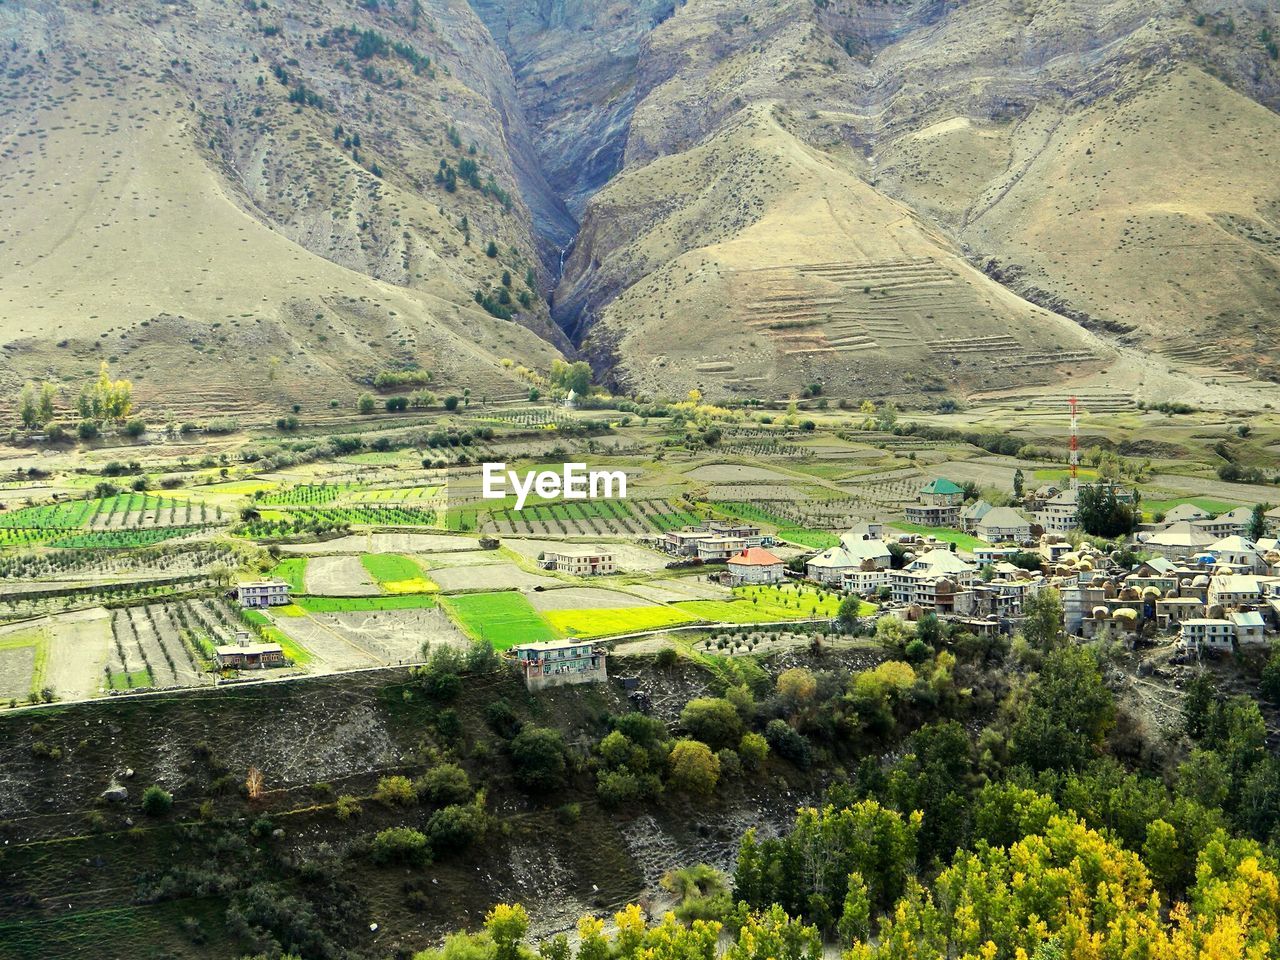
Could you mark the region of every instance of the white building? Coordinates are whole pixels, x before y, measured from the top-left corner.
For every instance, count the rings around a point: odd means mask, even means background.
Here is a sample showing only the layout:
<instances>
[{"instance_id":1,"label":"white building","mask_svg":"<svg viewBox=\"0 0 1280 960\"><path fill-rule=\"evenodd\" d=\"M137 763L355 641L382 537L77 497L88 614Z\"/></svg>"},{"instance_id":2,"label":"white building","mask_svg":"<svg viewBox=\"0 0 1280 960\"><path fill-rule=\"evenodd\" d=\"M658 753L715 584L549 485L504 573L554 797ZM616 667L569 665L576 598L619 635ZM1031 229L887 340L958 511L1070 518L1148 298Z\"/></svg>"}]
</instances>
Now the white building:
<instances>
[{"instance_id":1,"label":"white building","mask_svg":"<svg viewBox=\"0 0 1280 960\"><path fill-rule=\"evenodd\" d=\"M566 546L544 552L539 562L540 566L545 569L577 576L591 576L611 574L617 572L616 558L613 553L592 547L582 547Z\"/></svg>"},{"instance_id":2,"label":"white building","mask_svg":"<svg viewBox=\"0 0 1280 960\"><path fill-rule=\"evenodd\" d=\"M887 569L891 566L892 556L887 543L881 539L882 528L881 524L861 524L842 534L840 545L821 552L809 560L806 565L806 574L810 579L826 584L841 585L846 574L866 570L874 571Z\"/></svg>"},{"instance_id":3,"label":"white building","mask_svg":"<svg viewBox=\"0 0 1280 960\"><path fill-rule=\"evenodd\" d=\"M1181 622L1180 640L1184 647L1221 651L1232 651L1236 633L1235 624L1226 619L1192 618Z\"/></svg>"},{"instance_id":4,"label":"white building","mask_svg":"<svg viewBox=\"0 0 1280 960\"><path fill-rule=\"evenodd\" d=\"M963 507L960 512L960 526L963 531L972 533L980 520L992 509L992 505L983 499L980 499Z\"/></svg>"},{"instance_id":5,"label":"white building","mask_svg":"<svg viewBox=\"0 0 1280 960\"><path fill-rule=\"evenodd\" d=\"M759 547L754 547L730 557L727 562L727 572L732 585L755 584L771 584L783 581L785 574L784 562L769 551Z\"/></svg>"},{"instance_id":6,"label":"white building","mask_svg":"<svg viewBox=\"0 0 1280 960\"><path fill-rule=\"evenodd\" d=\"M881 588L890 585L890 571L886 569L872 569L870 570L851 570L845 572L842 579L841 588L844 592L857 594L862 597L870 597L876 594Z\"/></svg>"},{"instance_id":7,"label":"white building","mask_svg":"<svg viewBox=\"0 0 1280 960\"><path fill-rule=\"evenodd\" d=\"M264 608L272 606L286 605L291 602L289 584L279 580L264 580L239 584L236 588L236 597L241 606L252 608Z\"/></svg>"},{"instance_id":8,"label":"white building","mask_svg":"<svg viewBox=\"0 0 1280 960\"><path fill-rule=\"evenodd\" d=\"M1263 617L1261 613L1252 611L1236 611L1229 614L1229 618L1235 627L1237 643L1241 645L1252 645L1266 643L1264 635L1265 630Z\"/></svg>"},{"instance_id":9,"label":"white building","mask_svg":"<svg viewBox=\"0 0 1280 960\"><path fill-rule=\"evenodd\" d=\"M1036 521L1046 533L1066 533L1076 528L1078 512L1078 490L1068 488L1045 500L1041 508L1035 515Z\"/></svg>"},{"instance_id":10,"label":"white building","mask_svg":"<svg viewBox=\"0 0 1280 960\"><path fill-rule=\"evenodd\" d=\"M1180 521L1169 526L1143 541L1143 546L1150 551L1168 559L1184 559L1204 551L1216 540L1212 535L1188 521Z\"/></svg>"},{"instance_id":11,"label":"white building","mask_svg":"<svg viewBox=\"0 0 1280 960\"><path fill-rule=\"evenodd\" d=\"M1228 565L1241 573L1259 573L1265 570L1266 566L1256 544L1240 535L1230 535L1209 545L1205 551L1213 556L1216 563Z\"/></svg>"},{"instance_id":12,"label":"white building","mask_svg":"<svg viewBox=\"0 0 1280 960\"><path fill-rule=\"evenodd\" d=\"M906 604L917 604L927 608L938 608L940 597L944 599L942 606L949 606L949 601L958 593L965 591L976 580L976 568L948 550L933 550L916 559L904 569L890 572L890 585L894 601Z\"/></svg>"},{"instance_id":13,"label":"white building","mask_svg":"<svg viewBox=\"0 0 1280 960\"><path fill-rule=\"evenodd\" d=\"M978 537L990 543L1014 542L1021 543L1030 538L1030 523L1015 510L1009 507L994 507L987 511L977 523L974 528Z\"/></svg>"}]
</instances>

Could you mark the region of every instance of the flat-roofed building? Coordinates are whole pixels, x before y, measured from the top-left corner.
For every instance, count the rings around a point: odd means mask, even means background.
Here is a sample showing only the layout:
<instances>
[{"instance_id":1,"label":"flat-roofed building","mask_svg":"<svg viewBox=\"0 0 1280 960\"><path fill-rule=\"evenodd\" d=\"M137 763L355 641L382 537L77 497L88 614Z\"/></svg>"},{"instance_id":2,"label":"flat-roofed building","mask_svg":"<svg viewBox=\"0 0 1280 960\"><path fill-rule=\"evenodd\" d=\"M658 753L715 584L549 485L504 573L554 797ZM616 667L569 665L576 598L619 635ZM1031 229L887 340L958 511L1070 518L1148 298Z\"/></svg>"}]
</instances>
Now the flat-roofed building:
<instances>
[{"instance_id":1,"label":"flat-roofed building","mask_svg":"<svg viewBox=\"0 0 1280 960\"><path fill-rule=\"evenodd\" d=\"M274 579L241 583L235 588L237 600L241 606L252 608L264 608L272 606L286 605L291 602L289 584L283 581Z\"/></svg>"},{"instance_id":2,"label":"flat-roofed building","mask_svg":"<svg viewBox=\"0 0 1280 960\"><path fill-rule=\"evenodd\" d=\"M616 556L612 552L592 547L565 546L545 551L538 563L545 569L577 576L594 576L611 574L617 572Z\"/></svg>"},{"instance_id":3,"label":"flat-roofed building","mask_svg":"<svg viewBox=\"0 0 1280 960\"><path fill-rule=\"evenodd\" d=\"M606 651L602 645L588 641L570 639L516 645L509 652L519 662L528 690L535 691L557 686L607 681Z\"/></svg>"}]
</instances>

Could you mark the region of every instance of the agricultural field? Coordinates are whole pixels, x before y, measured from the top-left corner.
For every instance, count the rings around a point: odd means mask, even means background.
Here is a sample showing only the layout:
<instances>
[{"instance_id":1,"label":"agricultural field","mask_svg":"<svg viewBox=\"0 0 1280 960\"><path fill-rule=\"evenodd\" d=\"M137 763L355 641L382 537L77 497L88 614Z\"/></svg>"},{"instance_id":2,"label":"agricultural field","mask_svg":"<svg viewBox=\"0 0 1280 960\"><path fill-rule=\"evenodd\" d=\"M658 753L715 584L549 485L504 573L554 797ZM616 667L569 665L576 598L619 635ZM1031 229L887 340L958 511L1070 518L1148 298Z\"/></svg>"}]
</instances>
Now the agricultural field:
<instances>
[{"instance_id":1,"label":"agricultural field","mask_svg":"<svg viewBox=\"0 0 1280 960\"><path fill-rule=\"evenodd\" d=\"M438 589L437 585L425 577L422 567L412 558L397 554L362 554L360 560L365 569L383 591L390 594L409 594L429 592Z\"/></svg>"},{"instance_id":2,"label":"agricultural field","mask_svg":"<svg viewBox=\"0 0 1280 960\"><path fill-rule=\"evenodd\" d=\"M546 621L560 634L567 637L596 638L639 632L695 623L700 617L676 607L655 605L651 606L631 606L616 608L593 608L550 611L544 614Z\"/></svg>"},{"instance_id":3,"label":"agricultural field","mask_svg":"<svg viewBox=\"0 0 1280 960\"><path fill-rule=\"evenodd\" d=\"M556 639L558 634L546 619L535 610L523 594L511 590L493 593L475 593L441 598L441 604L469 637L490 643L496 650L504 650L516 644Z\"/></svg>"},{"instance_id":4,"label":"agricultural field","mask_svg":"<svg viewBox=\"0 0 1280 960\"><path fill-rule=\"evenodd\" d=\"M291 592L296 594L305 592L305 577L307 562L307 557L291 557L282 560L270 571L269 577L281 580L289 584Z\"/></svg>"},{"instance_id":5,"label":"agricultural field","mask_svg":"<svg viewBox=\"0 0 1280 960\"><path fill-rule=\"evenodd\" d=\"M305 593L321 596L347 597L378 595L383 592L363 561L363 555L339 555L335 556L315 556L310 558L306 568Z\"/></svg>"},{"instance_id":6,"label":"agricultural field","mask_svg":"<svg viewBox=\"0 0 1280 960\"><path fill-rule=\"evenodd\" d=\"M577 537L650 535L700 522L702 517L677 502L653 498L646 499L557 502L527 506L523 510L507 509L491 509L483 525L484 530L504 536L558 536Z\"/></svg>"},{"instance_id":7,"label":"agricultural field","mask_svg":"<svg viewBox=\"0 0 1280 960\"><path fill-rule=\"evenodd\" d=\"M444 592L509 590L514 589L526 590L538 587L555 587L563 582L552 576L529 572L511 561L504 561L490 564L439 568L433 569L430 575L433 582Z\"/></svg>"}]
</instances>

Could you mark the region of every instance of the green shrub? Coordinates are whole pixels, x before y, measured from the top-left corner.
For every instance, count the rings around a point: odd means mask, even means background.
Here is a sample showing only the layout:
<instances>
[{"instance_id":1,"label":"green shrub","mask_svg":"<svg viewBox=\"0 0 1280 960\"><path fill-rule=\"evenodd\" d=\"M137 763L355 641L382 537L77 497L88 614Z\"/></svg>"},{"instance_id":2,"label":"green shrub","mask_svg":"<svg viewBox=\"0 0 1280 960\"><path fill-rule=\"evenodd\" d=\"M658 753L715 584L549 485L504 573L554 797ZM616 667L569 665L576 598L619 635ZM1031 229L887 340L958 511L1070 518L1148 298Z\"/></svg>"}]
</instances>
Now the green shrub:
<instances>
[{"instance_id":1,"label":"green shrub","mask_svg":"<svg viewBox=\"0 0 1280 960\"><path fill-rule=\"evenodd\" d=\"M406 827L396 827L383 830L376 835L371 845L371 855L375 863L384 864L396 862L414 865L421 865L429 859L429 842L427 836L417 830Z\"/></svg>"},{"instance_id":2,"label":"green shrub","mask_svg":"<svg viewBox=\"0 0 1280 960\"><path fill-rule=\"evenodd\" d=\"M158 817L166 815L171 809L173 805L173 795L158 785L150 785L144 792L142 796L142 811L149 816Z\"/></svg>"}]
</instances>

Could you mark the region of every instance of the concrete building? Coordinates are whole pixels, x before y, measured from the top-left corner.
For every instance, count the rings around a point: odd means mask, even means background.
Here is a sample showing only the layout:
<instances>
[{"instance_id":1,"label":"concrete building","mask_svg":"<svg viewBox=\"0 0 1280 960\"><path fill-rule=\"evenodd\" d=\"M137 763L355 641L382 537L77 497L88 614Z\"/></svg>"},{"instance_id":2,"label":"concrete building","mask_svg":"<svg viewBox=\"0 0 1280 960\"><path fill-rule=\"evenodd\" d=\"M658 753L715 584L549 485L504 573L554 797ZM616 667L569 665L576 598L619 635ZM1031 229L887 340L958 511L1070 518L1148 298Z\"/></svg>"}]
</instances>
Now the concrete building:
<instances>
[{"instance_id":1,"label":"concrete building","mask_svg":"<svg viewBox=\"0 0 1280 960\"><path fill-rule=\"evenodd\" d=\"M1240 535L1230 535L1209 545L1205 551L1213 556L1216 565L1228 565L1237 572L1245 574L1266 572L1266 565L1256 544Z\"/></svg>"},{"instance_id":2,"label":"concrete building","mask_svg":"<svg viewBox=\"0 0 1280 960\"><path fill-rule=\"evenodd\" d=\"M989 543L1002 543L1007 542L1022 543L1030 538L1030 523L1016 511L1009 507L994 507L985 513L975 526L976 535Z\"/></svg>"},{"instance_id":3,"label":"concrete building","mask_svg":"<svg viewBox=\"0 0 1280 960\"><path fill-rule=\"evenodd\" d=\"M1192 503L1184 503L1175 506L1165 513L1163 522L1167 525L1179 523L1205 520L1209 518L1209 513Z\"/></svg>"},{"instance_id":4,"label":"concrete building","mask_svg":"<svg viewBox=\"0 0 1280 960\"><path fill-rule=\"evenodd\" d=\"M577 547L569 545L544 552L538 564L544 569L579 576L594 576L611 574L617 572L616 558L613 553L592 547Z\"/></svg>"},{"instance_id":5,"label":"concrete building","mask_svg":"<svg viewBox=\"0 0 1280 960\"><path fill-rule=\"evenodd\" d=\"M890 584L890 571L886 569L871 569L869 570L852 570L844 572L841 583L841 589L847 593L855 593L864 598L873 596L882 588Z\"/></svg>"},{"instance_id":6,"label":"concrete building","mask_svg":"<svg viewBox=\"0 0 1280 960\"><path fill-rule=\"evenodd\" d=\"M899 603L919 605L926 608L954 609L955 594L967 590L976 580L976 568L949 551L933 550L912 561L905 569L890 572L889 576L893 599Z\"/></svg>"},{"instance_id":7,"label":"concrete building","mask_svg":"<svg viewBox=\"0 0 1280 960\"><path fill-rule=\"evenodd\" d=\"M891 566L892 556L887 543L881 539L883 529L881 524L861 524L842 534L840 545L821 552L809 560L806 565L806 574L810 579L829 585L841 585L846 574L866 570L885 570Z\"/></svg>"},{"instance_id":8,"label":"concrete building","mask_svg":"<svg viewBox=\"0 0 1280 960\"><path fill-rule=\"evenodd\" d=\"M1167 630L1178 626L1187 619L1203 619L1205 612L1205 604L1200 600L1193 597L1169 597L1155 600L1157 626L1162 630Z\"/></svg>"},{"instance_id":9,"label":"concrete building","mask_svg":"<svg viewBox=\"0 0 1280 960\"><path fill-rule=\"evenodd\" d=\"M980 520L992 509L992 505L983 499L979 499L973 503L963 506L960 512L960 526L962 531L972 533Z\"/></svg>"},{"instance_id":10,"label":"concrete building","mask_svg":"<svg viewBox=\"0 0 1280 960\"><path fill-rule=\"evenodd\" d=\"M963 491L961 487L944 478L936 478L928 483L920 490L918 502L905 507L905 514L908 522L925 526L955 526L959 524L960 511L963 500Z\"/></svg>"},{"instance_id":11,"label":"concrete building","mask_svg":"<svg viewBox=\"0 0 1280 960\"><path fill-rule=\"evenodd\" d=\"M1226 652L1232 651L1236 635L1235 625L1230 620L1210 618L1193 618L1182 621L1180 635L1181 644L1186 648Z\"/></svg>"},{"instance_id":12,"label":"concrete building","mask_svg":"<svg viewBox=\"0 0 1280 960\"><path fill-rule=\"evenodd\" d=\"M1264 591L1262 581L1256 576L1232 574L1218 574L1210 579L1206 600L1208 606L1237 607L1262 604Z\"/></svg>"},{"instance_id":13,"label":"concrete building","mask_svg":"<svg viewBox=\"0 0 1280 960\"><path fill-rule=\"evenodd\" d=\"M589 641L569 639L517 645L510 652L520 665L528 690L535 691L557 686L607 681L605 647Z\"/></svg>"},{"instance_id":14,"label":"concrete building","mask_svg":"<svg viewBox=\"0 0 1280 960\"><path fill-rule=\"evenodd\" d=\"M282 648L279 644L255 641L248 632L240 632L234 644L220 645L215 648L215 658L218 669L262 669L274 667L281 667L287 664Z\"/></svg>"},{"instance_id":15,"label":"concrete building","mask_svg":"<svg viewBox=\"0 0 1280 960\"><path fill-rule=\"evenodd\" d=\"M1055 533L1064 534L1076 528L1078 513L1078 491L1074 489L1067 489L1045 499L1035 515L1036 522L1047 533Z\"/></svg>"},{"instance_id":16,"label":"concrete building","mask_svg":"<svg viewBox=\"0 0 1280 960\"><path fill-rule=\"evenodd\" d=\"M1152 535L1142 542L1143 547L1152 552L1167 559L1184 559L1204 551L1215 539L1212 535L1194 525L1189 521L1179 521Z\"/></svg>"},{"instance_id":17,"label":"concrete building","mask_svg":"<svg viewBox=\"0 0 1280 960\"><path fill-rule=\"evenodd\" d=\"M772 584L782 582L785 577L785 569L783 561L767 550L760 547L754 547L730 557L727 562L727 573L730 584L734 586L748 584Z\"/></svg>"},{"instance_id":18,"label":"concrete building","mask_svg":"<svg viewBox=\"0 0 1280 960\"><path fill-rule=\"evenodd\" d=\"M1252 509L1248 507L1239 507L1213 518L1194 520L1194 525L1203 529L1211 535L1220 538L1235 536L1244 536L1247 532L1252 516Z\"/></svg>"},{"instance_id":19,"label":"concrete building","mask_svg":"<svg viewBox=\"0 0 1280 960\"><path fill-rule=\"evenodd\" d=\"M1235 627L1237 643L1242 646L1266 644L1264 619L1261 613L1253 611L1234 611L1227 615Z\"/></svg>"},{"instance_id":20,"label":"concrete building","mask_svg":"<svg viewBox=\"0 0 1280 960\"><path fill-rule=\"evenodd\" d=\"M237 601L244 607L253 608L264 608L272 606L286 605L291 602L289 584L279 580L264 580L239 584L235 589Z\"/></svg>"}]
</instances>

